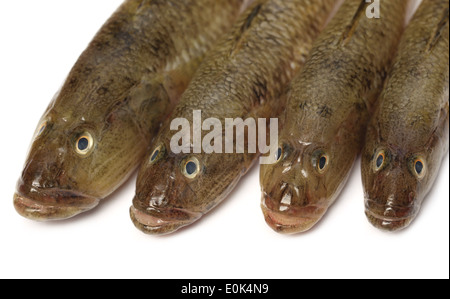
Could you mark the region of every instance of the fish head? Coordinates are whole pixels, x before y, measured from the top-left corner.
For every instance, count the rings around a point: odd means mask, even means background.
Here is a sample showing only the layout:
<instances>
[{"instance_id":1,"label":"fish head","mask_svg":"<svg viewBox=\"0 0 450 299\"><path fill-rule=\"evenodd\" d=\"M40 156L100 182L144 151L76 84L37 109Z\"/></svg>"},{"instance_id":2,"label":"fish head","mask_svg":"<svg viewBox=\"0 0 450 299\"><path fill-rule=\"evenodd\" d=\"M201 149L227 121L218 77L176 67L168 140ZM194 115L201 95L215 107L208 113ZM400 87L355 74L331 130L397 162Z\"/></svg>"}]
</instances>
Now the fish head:
<instances>
[{"instance_id":1,"label":"fish head","mask_svg":"<svg viewBox=\"0 0 450 299\"><path fill-rule=\"evenodd\" d=\"M397 138L386 139L380 138L378 131L372 126L368 129L366 141L361 158L361 169L365 200L365 213L370 223L377 228L387 231L396 231L407 227L417 215L425 196L429 191L437 174L444 147L436 146L444 138L434 138L432 133L424 144L415 138L405 137L400 134L395 134Z\"/></svg>"},{"instance_id":2,"label":"fish head","mask_svg":"<svg viewBox=\"0 0 450 299\"><path fill-rule=\"evenodd\" d=\"M320 220L339 193L343 186L358 152L358 147L351 144L342 144L338 142L326 143L322 141L301 141L288 137L281 136L274 164L261 165L260 180L262 191L261 207L266 221L271 228L280 233L297 233L309 230Z\"/></svg>"},{"instance_id":3,"label":"fish head","mask_svg":"<svg viewBox=\"0 0 450 299\"><path fill-rule=\"evenodd\" d=\"M200 162L195 156L186 156L182 153L176 154L170 151L170 145L162 142L155 142L156 145L148 156L147 155L139 170L136 186L136 193L133 199L133 204L130 209L130 217L137 228L148 234L164 234L169 233L200 218L201 214L188 208L194 204L197 200L197 196L191 188L192 182L202 174Z\"/></svg>"},{"instance_id":4,"label":"fish head","mask_svg":"<svg viewBox=\"0 0 450 299\"><path fill-rule=\"evenodd\" d=\"M67 119L61 118L50 112L45 115L38 126L22 173L19 179L14 197L14 207L20 215L35 220L64 219L97 205L98 201L95 196L85 194L78 189L80 181L75 178L83 178L87 176L82 165L83 156L89 157L95 149L95 135L92 129L87 126L69 133L66 124Z\"/></svg>"},{"instance_id":5,"label":"fish head","mask_svg":"<svg viewBox=\"0 0 450 299\"><path fill-rule=\"evenodd\" d=\"M102 122L90 121L82 116L78 116L72 113L63 113L52 107L43 116L34 136L23 171L19 179L14 197L14 205L17 212L27 218L40 221L66 219L93 208L98 204L101 199L110 194L119 181L123 182L126 178L120 174L128 172L136 167L136 162L130 164L130 160L141 158L145 153L145 146L135 146L143 142L136 132L127 132L127 130L136 130L134 125L129 126L132 121L118 116L113 120ZM133 151L134 146L143 150ZM131 137L126 140L122 138L126 135Z\"/></svg>"},{"instance_id":6,"label":"fish head","mask_svg":"<svg viewBox=\"0 0 450 299\"><path fill-rule=\"evenodd\" d=\"M171 233L198 220L201 216L219 203L235 186L243 171L235 166L235 159L240 159L241 154L202 153L175 153L171 150L169 139L164 142L161 136L166 134L160 132L160 137L155 140L155 145L145 159L138 173L136 192L130 211L130 216L135 226L145 233L162 235Z\"/></svg>"},{"instance_id":7,"label":"fish head","mask_svg":"<svg viewBox=\"0 0 450 299\"><path fill-rule=\"evenodd\" d=\"M365 213L370 223L381 230L393 231L407 227L417 214L420 208L423 190L423 183L427 174L427 166L426 159L423 154L413 154L405 153L401 150L388 145L384 146L380 145L369 154L369 149L365 149L365 154L362 160L362 176L364 188L365 204Z\"/></svg>"}]
</instances>

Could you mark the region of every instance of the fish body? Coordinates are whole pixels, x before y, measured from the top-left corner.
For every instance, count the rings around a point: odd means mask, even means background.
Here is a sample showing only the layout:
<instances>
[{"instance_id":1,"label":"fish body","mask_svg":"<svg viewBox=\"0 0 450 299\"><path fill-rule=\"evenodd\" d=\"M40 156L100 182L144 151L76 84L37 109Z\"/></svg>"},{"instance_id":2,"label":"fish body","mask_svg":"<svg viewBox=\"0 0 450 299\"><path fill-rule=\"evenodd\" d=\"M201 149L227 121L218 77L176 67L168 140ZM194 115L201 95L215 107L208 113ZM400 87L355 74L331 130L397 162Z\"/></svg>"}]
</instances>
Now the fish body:
<instances>
[{"instance_id":1,"label":"fish body","mask_svg":"<svg viewBox=\"0 0 450 299\"><path fill-rule=\"evenodd\" d=\"M262 192L261 207L267 224L274 230L281 233L295 233L307 231L318 222L338 196L363 145L365 130L378 95L381 90L384 79L404 27L408 1L389 0L381 2L381 18L368 18L365 14L370 5L363 0L346 0L339 9L334 17L316 40L304 67L291 83L287 96L287 106L284 118L285 122L279 134L278 150L273 164L261 165L260 178Z\"/></svg>"},{"instance_id":2,"label":"fish body","mask_svg":"<svg viewBox=\"0 0 450 299\"><path fill-rule=\"evenodd\" d=\"M247 120L245 119L270 118L285 107L281 97L284 88L303 63L314 39L322 28L335 2L327 0L260 0L254 2L235 25L230 32L205 59L170 118L164 125L155 140L154 147L143 162L138 174L136 193L130 211L131 218L136 227L146 233L153 234L165 234L170 233L197 220L223 200L230 192L255 161L258 155L247 150L242 153L207 153L203 150L198 153L174 153L170 146L171 141L178 132L170 128L171 121L178 118L192 121L195 110L201 112L202 119L214 118L218 120L222 128L217 135L224 136L225 118Z\"/></svg>"},{"instance_id":3,"label":"fish body","mask_svg":"<svg viewBox=\"0 0 450 299\"><path fill-rule=\"evenodd\" d=\"M18 213L25 217L36 220L65 219L92 208L121 185L137 167L161 123L169 114L187 86L205 53L219 36L229 29L239 14L245 0L221 0L217 1L201 0L126 0L103 26L77 61L60 90L54 97L39 124L14 196L14 206Z\"/></svg>"},{"instance_id":4,"label":"fish body","mask_svg":"<svg viewBox=\"0 0 450 299\"><path fill-rule=\"evenodd\" d=\"M416 216L426 195L430 190L449 146L449 2L445 0L423 0L410 22L400 42L399 49L385 87L381 95L379 104L368 127L365 145L362 153L361 168L365 199L365 213L370 223L381 230L394 231L407 227Z\"/></svg>"}]
</instances>

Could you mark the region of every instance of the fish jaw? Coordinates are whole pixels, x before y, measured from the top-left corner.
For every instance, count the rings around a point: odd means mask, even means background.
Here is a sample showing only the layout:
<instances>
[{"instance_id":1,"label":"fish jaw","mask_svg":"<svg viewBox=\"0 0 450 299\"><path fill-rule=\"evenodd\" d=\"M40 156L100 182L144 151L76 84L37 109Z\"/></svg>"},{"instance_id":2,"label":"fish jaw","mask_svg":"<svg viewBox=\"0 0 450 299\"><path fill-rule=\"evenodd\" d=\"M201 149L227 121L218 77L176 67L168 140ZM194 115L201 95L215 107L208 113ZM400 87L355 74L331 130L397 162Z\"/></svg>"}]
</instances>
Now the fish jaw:
<instances>
[{"instance_id":1,"label":"fish jaw","mask_svg":"<svg viewBox=\"0 0 450 299\"><path fill-rule=\"evenodd\" d=\"M181 228L190 224L201 218L202 214L197 212L192 212L182 209L175 208L154 210L148 209L145 212L140 210L133 206L130 206L130 217L136 228L147 234L154 235L166 235L174 232Z\"/></svg>"},{"instance_id":2,"label":"fish jaw","mask_svg":"<svg viewBox=\"0 0 450 299\"><path fill-rule=\"evenodd\" d=\"M388 204L392 201L387 201L387 205L381 205L374 200L366 196L365 201L365 214L369 222L375 227L383 231L387 231L392 232L401 230L409 226L409 225L416 216L418 212L417 204L413 204L405 206L395 206ZM415 200L409 200L414 203Z\"/></svg>"},{"instance_id":3,"label":"fish jaw","mask_svg":"<svg viewBox=\"0 0 450 299\"><path fill-rule=\"evenodd\" d=\"M393 232L406 228L411 223L418 213L422 202L426 193L422 182L418 180L411 174L406 165L408 160L400 152L389 149L387 152L389 153L391 162L378 171L373 170L373 158L368 158L370 151L366 149L361 161L362 178L364 193L364 200L365 214L369 222L375 227L383 231ZM375 146L373 152L380 146Z\"/></svg>"},{"instance_id":4,"label":"fish jaw","mask_svg":"<svg viewBox=\"0 0 450 299\"><path fill-rule=\"evenodd\" d=\"M136 186L136 191L129 211L130 217L136 228L147 234L159 235L163 235L171 233L198 220L203 215L196 208L197 197L186 178L182 175L177 166L182 163L183 157L173 156L161 158L155 165L149 165L143 164L138 174ZM149 160L149 157L144 160Z\"/></svg>"},{"instance_id":5,"label":"fish jaw","mask_svg":"<svg viewBox=\"0 0 450 299\"><path fill-rule=\"evenodd\" d=\"M411 217L406 218L402 219L397 219L389 218L378 215L377 215L370 210L366 209L365 214L369 222L370 223L379 230L391 232L398 231L407 227L412 222L413 218Z\"/></svg>"},{"instance_id":6,"label":"fish jaw","mask_svg":"<svg viewBox=\"0 0 450 299\"><path fill-rule=\"evenodd\" d=\"M67 219L89 210L98 205L100 199L83 195L68 191L54 191L48 195L36 197L36 199L23 195L19 192L15 192L13 201L15 209L20 215L31 220L39 221L62 220ZM51 194L55 194L58 193L58 200L56 201ZM71 201L71 204L63 204L66 199ZM61 196L61 192L65 195ZM76 203L74 203L74 199L76 199Z\"/></svg>"},{"instance_id":7,"label":"fish jaw","mask_svg":"<svg viewBox=\"0 0 450 299\"><path fill-rule=\"evenodd\" d=\"M263 192L261 203L261 207L266 223L276 232L284 234L293 234L305 232L311 229L323 216L327 210L326 206L310 204L302 207L297 207L282 205L277 210L273 205L273 200L267 193Z\"/></svg>"}]
</instances>

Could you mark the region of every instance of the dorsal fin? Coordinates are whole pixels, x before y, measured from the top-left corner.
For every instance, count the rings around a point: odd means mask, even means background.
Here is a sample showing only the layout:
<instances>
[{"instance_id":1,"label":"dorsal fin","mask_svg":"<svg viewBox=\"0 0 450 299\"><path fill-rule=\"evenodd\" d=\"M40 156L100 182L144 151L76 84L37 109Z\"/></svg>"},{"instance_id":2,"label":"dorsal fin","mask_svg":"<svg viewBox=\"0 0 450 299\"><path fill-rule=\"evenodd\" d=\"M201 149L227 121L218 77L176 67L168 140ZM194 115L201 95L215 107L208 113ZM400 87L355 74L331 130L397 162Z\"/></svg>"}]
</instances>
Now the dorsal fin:
<instances>
[{"instance_id":1,"label":"dorsal fin","mask_svg":"<svg viewBox=\"0 0 450 299\"><path fill-rule=\"evenodd\" d=\"M438 41L442 36L443 31L446 26L448 26L449 20L449 8L447 7L444 11L440 21L439 22L432 34L429 41L427 46L426 51L431 51Z\"/></svg>"},{"instance_id":2,"label":"dorsal fin","mask_svg":"<svg viewBox=\"0 0 450 299\"><path fill-rule=\"evenodd\" d=\"M262 4L257 4L250 13L245 20L245 21L238 32L239 32L234 42L234 46L232 49L230 54L232 55L235 50L239 48L239 46L241 43L246 31L250 28L253 21L260 12L262 7Z\"/></svg>"},{"instance_id":3,"label":"dorsal fin","mask_svg":"<svg viewBox=\"0 0 450 299\"><path fill-rule=\"evenodd\" d=\"M358 8L353 17L351 22L347 27L345 31L343 32L340 43L345 44L349 41L356 29L358 25L362 15L365 14L366 8L370 3L368 3L364 0L361 0L361 2Z\"/></svg>"}]
</instances>

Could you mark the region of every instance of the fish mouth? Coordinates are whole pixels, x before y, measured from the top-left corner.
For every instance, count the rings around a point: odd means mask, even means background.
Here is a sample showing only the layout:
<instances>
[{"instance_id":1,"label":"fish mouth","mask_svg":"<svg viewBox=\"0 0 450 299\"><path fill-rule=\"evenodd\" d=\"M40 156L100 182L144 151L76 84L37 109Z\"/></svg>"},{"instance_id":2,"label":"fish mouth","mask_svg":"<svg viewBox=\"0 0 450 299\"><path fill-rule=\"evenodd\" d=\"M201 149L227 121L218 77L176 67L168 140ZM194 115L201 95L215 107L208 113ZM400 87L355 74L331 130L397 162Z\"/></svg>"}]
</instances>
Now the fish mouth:
<instances>
[{"instance_id":1,"label":"fish mouth","mask_svg":"<svg viewBox=\"0 0 450 299\"><path fill-rule=\"evenodd\" d=\"M322 206L310 205L303 207L284 207L282 211L277 211L269 207L266 203L270 198L267 194L263 194L263 198L261 203L261 207L266 223L276 232L284 234L292 234L305 232L311 229L322 217L328 209Z\"/></svg>"},{"instance_id":2,"label":"fish mouth","mask_svg":"<svg viewBox=\"0 0 450 299\"><path fill-rule=\"evenodd\" d=\"M57 190L51 192L57 194L59 200L55 200L51 194L46 195L39 200L33 199L27 196L25 196L17 192L14 195L13 201L15 209L20 215L26 218L37 221L64 220L72 217L95 207L99 203L100 199L83 195L70 191Z\"/></svg>"},{"instance_id":3,"label":"fish mouth","mask_svg":"<svg viewBox=\"0 0 450 299\"><path fill-rule=\"evenodd\" d=\"M136 228L147 234L156 235L166 235L174 232L179 229L192 223L199 219L202 215L201 213L188 211L180 208L158 209L147 209L145 212L138 209L131 205L130 210L130 217Z\"/></svg>"},{"instance_id":4,"label":"fish mouth","mask_svg":"<svg viewBox=\"0 0 450 299\"><path fill-rule=\"evenodd\" d=\"M393 232L401 230L405 228L410 224L417 214L417 212L414 208L414 206L401 207L397 207L385 206L382 208L377 206L378 204L371 200L366 198L365 203L365 214L369 222L375 227L383 231Z\"/></svg>"},{"instance_id":5,"label":"fish mouth","mask_svg":"<svg viewBox=\"0 0 450 299\"><path fill-rule=\"evenodd\" d=\"M414 217L396 218L386 217L378 215L372 211L366 209L365 214L369 222L375 227L381 230L386 231L392 232L400 230L406 228L411 222L413 218Z\"/></svg>"}]
</instances>

